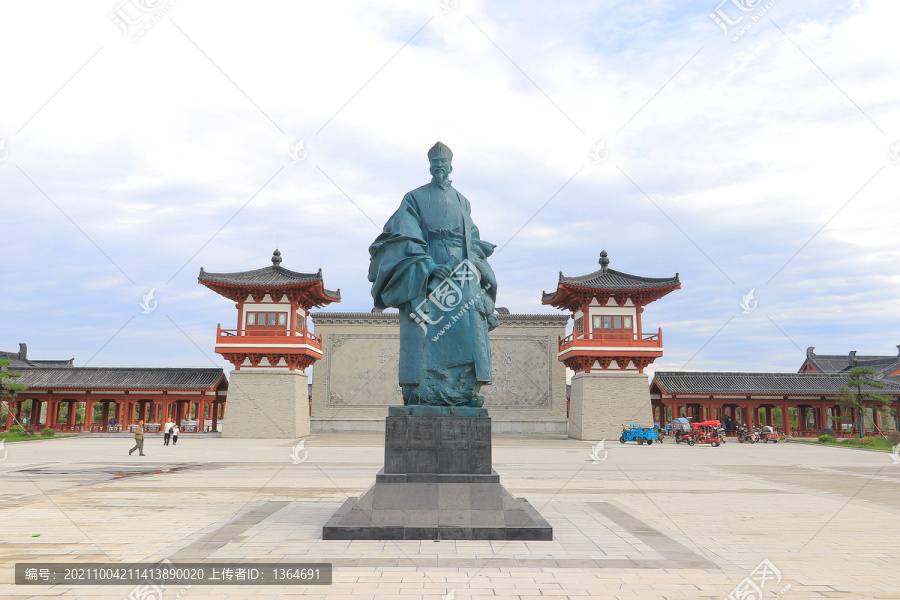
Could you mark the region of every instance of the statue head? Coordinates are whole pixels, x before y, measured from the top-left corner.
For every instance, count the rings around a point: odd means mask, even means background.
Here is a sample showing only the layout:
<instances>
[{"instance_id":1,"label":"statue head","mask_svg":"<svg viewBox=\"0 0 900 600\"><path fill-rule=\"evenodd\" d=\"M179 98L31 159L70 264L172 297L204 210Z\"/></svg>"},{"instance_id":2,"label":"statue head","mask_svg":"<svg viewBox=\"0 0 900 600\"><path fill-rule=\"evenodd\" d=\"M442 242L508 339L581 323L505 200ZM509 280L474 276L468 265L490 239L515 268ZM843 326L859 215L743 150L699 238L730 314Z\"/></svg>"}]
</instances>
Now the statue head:
<instances>
[{"instance_id":1,"label":"statue head","mask_svg":"<svg viewBox=\"0 0 900 600\"><path fill-rule=\"evenodd\" d=\"M452 151L445 145L439 141L428 151L428 156L430 163L430 172L435 179L441 181L446 181L452 171Z\"/></svg>"}]
</instances>

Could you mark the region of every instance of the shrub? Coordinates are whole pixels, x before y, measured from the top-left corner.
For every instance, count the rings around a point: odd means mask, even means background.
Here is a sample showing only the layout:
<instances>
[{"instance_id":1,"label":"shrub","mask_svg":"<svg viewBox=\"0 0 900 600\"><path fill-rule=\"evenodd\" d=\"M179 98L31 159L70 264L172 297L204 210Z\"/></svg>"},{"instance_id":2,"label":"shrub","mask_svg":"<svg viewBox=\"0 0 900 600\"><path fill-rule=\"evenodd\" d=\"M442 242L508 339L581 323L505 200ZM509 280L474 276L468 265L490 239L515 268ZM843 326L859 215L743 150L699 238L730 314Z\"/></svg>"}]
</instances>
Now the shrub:
<instances>
[{"instance_id":1,"label":"shrub","mask_svg":"<svg viewBox=\"0 0 900 600\"><path fill-rule=\"evenodd\" d=\"M54 429L48 427L43 429L40 431L42 437L52 437L56 434L55 433Z\"/></svg>"},{"instance_id":2,"label":"shrub","mask_svg":"<svg viewBox=\"0 0 900 600\"><path fill-rule=\"evenodd\" d=\"M895 431L889 431L885 432L885 438L891 446L895 446L900 443L900 431L893 430Z\"/></svg>"},{"instance_id":3,"label":"shrub","mask_svg":"<svg viewBox=\"0 0 900 600\"><path fill-rule=\"evenodd\" d=\"M876 439L871 437L864 437L862 438L851 438L848 440L848 444L860 446L871 446L876 445Z\"/></svg>"},{"instance_id":4,"label":"shrub","mask_svg":"<svg viewBox=\"0 0 900 600\"><path fill-rule=\"evenodd\" d=\"M832 435L827 434L823 434L818 437L818 441L824 443L834 443L835 439Z\"/></svg>"},{"instance_id":5,"label":"shrub","mask_svg":"<svg viewBox=\"0 0 900 600\"><path fill-rule=\"evenodd\" d=\"M821 435L828 435L834 437L836 434L835 430L831 428L826 427L826 428L821 429L819 433L821 437Z\"/></svg>"},{"instance_id":6,"label":"shrub","mask_svg":"<svg viewBox=\"0 0 900 600\"><path fill-rule=\"evenodd\" d=\"M25 430L22 426L17 424L17 425L10 426L9 433L14 434L24 434Z\"/></svg>"}]
</instances>

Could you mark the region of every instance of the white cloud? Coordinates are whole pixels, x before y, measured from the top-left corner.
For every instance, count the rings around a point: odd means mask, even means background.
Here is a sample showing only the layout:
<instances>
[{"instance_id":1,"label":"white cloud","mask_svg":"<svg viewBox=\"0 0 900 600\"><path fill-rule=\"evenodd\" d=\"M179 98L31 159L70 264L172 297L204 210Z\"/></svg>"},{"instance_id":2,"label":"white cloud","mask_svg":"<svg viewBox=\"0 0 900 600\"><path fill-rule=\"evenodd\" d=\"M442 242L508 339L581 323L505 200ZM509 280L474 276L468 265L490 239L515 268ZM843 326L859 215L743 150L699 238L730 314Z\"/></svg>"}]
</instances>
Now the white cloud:
<instances>
[{"instance_id":1,"label":"white cloud","mask_svg":"<svg viewBox=\"0 0 900 600\"><path fill-rule=\"evenodd\" d=\"M454 148L454 183L470 200L483 238L506 247L492 259L500 281L500 304L521 312L547 311L538 294L554 287L559 269L572 276L593 271L602 246L610 252L612 267L643 275L681 274L684 288L647 308L647 327L663 327L667 353L660 365L687 361L733 313L743 293L757 288L761 314L731 324L692 361L688 368L796 368L798 350L761 315L764 310L799 344L879 353L898 324L896 191L900 170L886 155L900 135L894 26L900 13L895 1L854 3L778 2L768 16L758 23L738 43L730 42L708 17L713 2L570 3L565 11L544 3L461 3L457 11L441 16L438 3L209 4L180 2L141 41L128 42L108 17L114 3L3 6L0 33L13 51L0 57L5 83L0 99L0 139L8 138L9 157L0 166L5 227L16 234L5 255L2 348L26 341L35 356L89 358L136 312L142 293L156 287L159 310L131 322L94 361L121 364L209 364L206 358L164 317L168 314L211 354L214 325L231 321L233 306L196 284L197 270L232 271L264 267L277 244L289 269L324 272L327 287L343 289L342 310L369 310L367 248L405 192L428 181L425 151L438 138ZM589 147L606 136L611 157L601 165L589 164ZM287 152L302 137L309 156L293 165ZM43 189L49 201L18 169Z\"/></svg>"}]
</instances>

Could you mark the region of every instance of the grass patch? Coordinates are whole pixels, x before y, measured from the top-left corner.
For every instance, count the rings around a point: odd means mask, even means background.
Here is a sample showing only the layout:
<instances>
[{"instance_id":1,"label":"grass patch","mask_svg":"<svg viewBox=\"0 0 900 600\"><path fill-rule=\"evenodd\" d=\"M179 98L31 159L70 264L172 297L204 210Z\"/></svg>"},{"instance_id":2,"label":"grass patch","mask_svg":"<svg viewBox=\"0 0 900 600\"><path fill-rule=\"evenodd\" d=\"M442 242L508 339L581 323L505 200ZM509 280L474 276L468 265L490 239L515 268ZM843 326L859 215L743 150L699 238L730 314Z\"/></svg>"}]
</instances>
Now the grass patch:
<instances>
[{"instance_id":1,"label":"grass patch","mask_svg":"<svg viewBox=\"0 0 900 600\"><path fill-rule=\"evenodd\" d=\"M30 434L18 432L8 433L10 432L0 433L0 441L5 442L15 442L41 440L66 437L73 437L79 434L57 434L52 437L43 437L39 434Z\"/></svg>"},{"instance_id":2,"label":"grass patch","mask_svg":"<svg viewBox=\"0 0 900 600\"><path fill-rule=\"evenodd\" d=\"M796 438L792 441L810 444L833 446L848 448L862 448L889 451L893 450L892 444L887 440L881 437L866 437L864 438L838 438L833 440L801 439Z\"/></svg>"}]
</instances>

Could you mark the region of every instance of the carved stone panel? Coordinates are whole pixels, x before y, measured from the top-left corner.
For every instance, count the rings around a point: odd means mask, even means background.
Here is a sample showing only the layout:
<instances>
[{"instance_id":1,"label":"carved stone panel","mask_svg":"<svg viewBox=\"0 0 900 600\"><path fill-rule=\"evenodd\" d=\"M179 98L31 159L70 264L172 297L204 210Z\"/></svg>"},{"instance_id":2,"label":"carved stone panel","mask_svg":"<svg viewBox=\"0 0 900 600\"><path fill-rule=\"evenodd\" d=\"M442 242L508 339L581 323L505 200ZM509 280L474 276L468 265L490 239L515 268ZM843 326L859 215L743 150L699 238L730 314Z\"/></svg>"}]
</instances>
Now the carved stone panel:
<instances>
[{"instance_id":1,"label":"carved stone panel","mask_svg":"<svg viewBox=\"0 0 900 600\"><path fill-rule=\"evenodd\" d=\"M487 408L545 409L549 407L551 402L551 361L556 359L551 355L548 337L510 336L491 339L493 384L489 386L483 386L481 390Z\"/></svg>"},{"instance_id":2,"label":"carved stone panel","mask_svg":"<svg viewBox=\"0 0 900 600\"><path fill-rule=\"evenodd\" d=\"M333 407L360 406L386 406L402 404L398 370L399 344L399 336L389 334L333 334L328 336L326 347L327 357L326 387L327 405Z\"/></svg>"}]
</instances>

